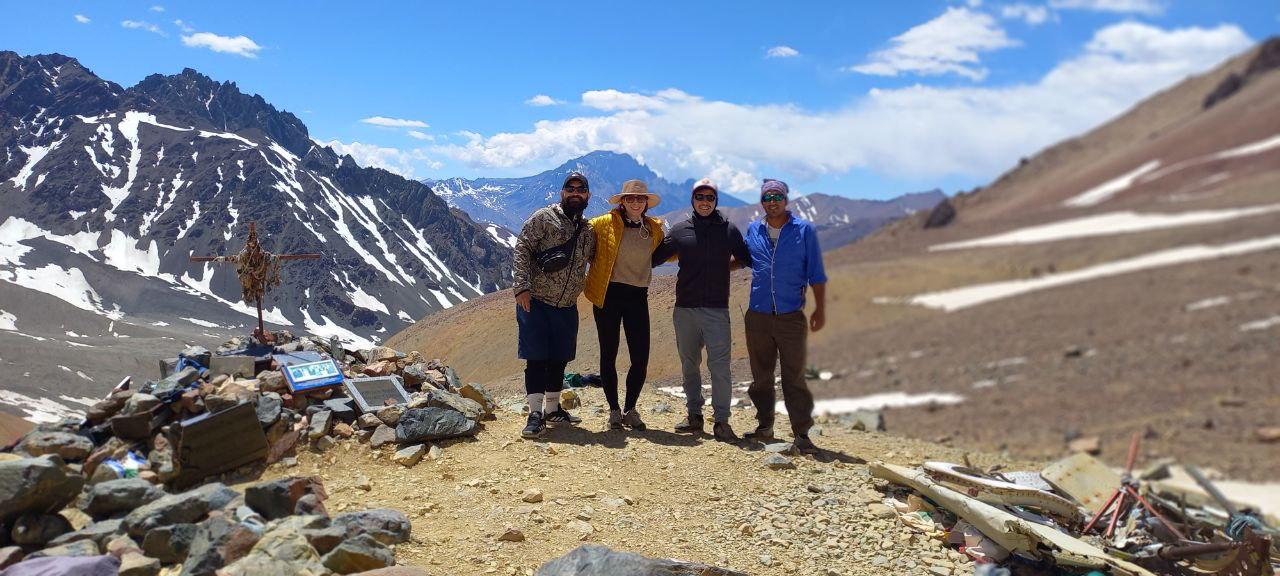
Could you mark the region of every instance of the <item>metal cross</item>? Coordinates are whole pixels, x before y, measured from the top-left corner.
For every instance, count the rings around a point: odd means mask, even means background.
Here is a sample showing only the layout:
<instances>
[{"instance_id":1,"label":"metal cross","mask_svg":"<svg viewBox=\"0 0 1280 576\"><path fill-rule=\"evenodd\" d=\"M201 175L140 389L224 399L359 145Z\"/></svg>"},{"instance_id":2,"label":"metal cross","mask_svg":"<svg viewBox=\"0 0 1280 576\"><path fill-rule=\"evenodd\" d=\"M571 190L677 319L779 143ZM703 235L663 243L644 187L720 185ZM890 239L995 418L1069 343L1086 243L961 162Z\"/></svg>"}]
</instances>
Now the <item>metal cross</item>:
<instances>
[{"instance_id":1,"label":"metal cross","mask_svg":"<svg viewBox=\"0 0 1280 576\"><path fill-rule=\"evenodd\" d=\"M310 259L319 259L323 255L316 253L286 254L273 254L262 249L258 242L255 222L250 222L248 236L245 246L238 254L230 256L190 256L190 262L229 262L237 264L237 273L242 286L242 297L246 303L253 302L257 307L258 325L253 335L261 342L265 343L274 340L274 336L265 330L263 322L262 304L265 293L271 288L280 284L279 262L283 260Z\"/></svg>"}]
</instances>

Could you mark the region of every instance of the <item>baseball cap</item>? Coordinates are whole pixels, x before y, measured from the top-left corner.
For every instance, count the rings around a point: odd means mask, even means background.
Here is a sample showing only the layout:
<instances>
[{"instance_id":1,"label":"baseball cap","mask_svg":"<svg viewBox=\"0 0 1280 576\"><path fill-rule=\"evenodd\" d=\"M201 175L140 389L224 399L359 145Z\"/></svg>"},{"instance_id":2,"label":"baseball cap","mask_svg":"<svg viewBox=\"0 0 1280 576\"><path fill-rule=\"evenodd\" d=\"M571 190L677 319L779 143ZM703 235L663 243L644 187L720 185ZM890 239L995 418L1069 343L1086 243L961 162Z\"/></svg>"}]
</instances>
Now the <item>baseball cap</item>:
<instances>
[{"instance_id":1,"label":"baseball cap","mask_svg":"<svg viewBox=\"0 0 1280 576\"><path fill-rule=\"evenodd\" d=\"M718 194L718 188L712 180L708 178L703 178L694 183L692 188L692 192L695 192L700 189L705 188L709 188Z\"/></svg>"},{"instance_id":2,"label":"baseball cap","mask_svg":"<svg viewBox=\"0 0 1280 576\"><path fill-rule=\"evenodd\" d=\"M588 180L585 175L577 171L573 171L567 175L562 184L562 188L567 187L570 181L575 180L579 180L583 186L589 189L589 185Z\"/></svg>"}]
</instances>

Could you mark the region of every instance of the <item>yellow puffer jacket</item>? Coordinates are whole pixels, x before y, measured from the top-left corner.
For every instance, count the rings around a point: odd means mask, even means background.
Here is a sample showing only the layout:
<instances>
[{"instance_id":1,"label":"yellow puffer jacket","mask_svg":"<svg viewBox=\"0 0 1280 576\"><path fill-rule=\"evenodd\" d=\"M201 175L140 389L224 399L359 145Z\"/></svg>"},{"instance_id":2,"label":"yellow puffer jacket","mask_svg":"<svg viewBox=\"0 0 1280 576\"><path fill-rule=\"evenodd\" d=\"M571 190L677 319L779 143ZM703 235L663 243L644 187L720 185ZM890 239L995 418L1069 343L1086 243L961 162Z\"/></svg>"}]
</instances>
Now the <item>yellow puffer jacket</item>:
<instances>
[{"instance_id":1,"label":"yellow puffer jacket","mask_svg":"<svg viewBox=\"0 0 1280 576\"><path fill-rule=\"evenodd\" d=\"M610 280L623 232L623 220L616 210L612 210L607 213L590 220L591 229L595 235L596 249L585 283L584 294L589 301L597 307L603 307L608 284ZM663 240L664 232L661 219L650 216L644 216L651 233L652 246L655 250Z\"/></svg>"}]
</instances>

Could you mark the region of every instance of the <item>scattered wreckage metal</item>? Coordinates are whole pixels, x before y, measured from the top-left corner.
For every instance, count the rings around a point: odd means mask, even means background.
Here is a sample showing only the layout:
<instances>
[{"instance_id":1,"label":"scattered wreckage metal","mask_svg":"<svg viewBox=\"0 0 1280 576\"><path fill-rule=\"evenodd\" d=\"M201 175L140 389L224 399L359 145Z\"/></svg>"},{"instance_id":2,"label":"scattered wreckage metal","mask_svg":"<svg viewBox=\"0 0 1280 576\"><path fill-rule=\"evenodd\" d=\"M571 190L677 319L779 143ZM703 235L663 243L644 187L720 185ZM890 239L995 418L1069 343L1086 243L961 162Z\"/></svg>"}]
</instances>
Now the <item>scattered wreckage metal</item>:
<instances>
[{"instance_id":1,"label":"scattered wreckage metal","mask_svg":"<svg viewBox=\"0 0 1280 576\"><path fill-rule=\"evenodd\" d=\"M877 462L870 465L872 476L909 489L905 503L893 498L886 499L906 526L957 546L977 562L1025 568L1018 574L1073 574L1088 570L1131 576L1159 575L1274 576L1280 560L1271 543L1278 534L1262 516L1226 498L1201 471L1189 466L1187 472L1209 496L1190 504L1192 493L1169 489L1132 471L1138 454L1138 435L1134 435L1124 473L1116 473L1091 456L1080 453L1050 464L1040 473L986 473L971 466L929 461L918 469ZM1167 463L1156 468L1168 473Z\"/></svg>"}]
</instances>

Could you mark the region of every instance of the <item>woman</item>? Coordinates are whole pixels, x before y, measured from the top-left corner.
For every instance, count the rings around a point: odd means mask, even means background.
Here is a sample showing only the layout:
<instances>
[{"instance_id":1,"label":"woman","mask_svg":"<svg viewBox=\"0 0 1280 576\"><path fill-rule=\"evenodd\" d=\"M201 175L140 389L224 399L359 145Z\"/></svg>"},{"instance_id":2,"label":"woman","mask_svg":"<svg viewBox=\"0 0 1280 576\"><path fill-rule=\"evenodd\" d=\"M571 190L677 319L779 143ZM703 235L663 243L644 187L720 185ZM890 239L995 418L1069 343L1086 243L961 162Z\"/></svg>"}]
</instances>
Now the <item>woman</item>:
<instances>
[{"instance_id":1,"label":"woman","mask_svg":"<svg viewBox=\"0 0 1280 576\"><path fill-rule=\"evenodd\" d=\"M583 293L592 304L600 348L600 370L603 387L610 406L609 429L630 428L643 431L645 425L634 407L646 377L650 345L650 331L647 295L651 274L651 255L663 239L662 221L647 215L648 210L660 203L659 195L649 192L642 180L627 180L620 191L608 200L617 207L605 214L589 221L595 234L596 248ZM625 330L631 365L627 373L625 402L619 405L616 359L619 347L620 327Z\"/></svg>"}]
</instances>

